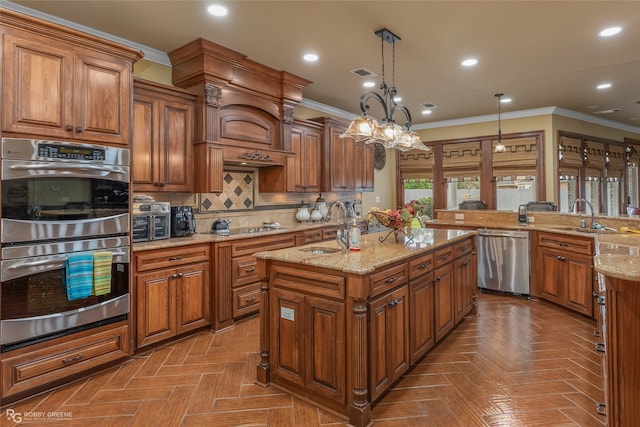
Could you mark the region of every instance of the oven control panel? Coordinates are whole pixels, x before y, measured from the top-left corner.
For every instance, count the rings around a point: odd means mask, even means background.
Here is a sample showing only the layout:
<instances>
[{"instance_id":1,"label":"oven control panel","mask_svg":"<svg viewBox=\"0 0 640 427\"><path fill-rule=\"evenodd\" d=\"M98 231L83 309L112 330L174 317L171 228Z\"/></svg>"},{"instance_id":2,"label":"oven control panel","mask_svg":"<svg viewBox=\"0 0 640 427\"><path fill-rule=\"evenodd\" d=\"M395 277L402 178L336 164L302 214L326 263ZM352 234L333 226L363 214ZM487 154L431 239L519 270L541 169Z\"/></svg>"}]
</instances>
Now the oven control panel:
<instances>
[{"instance_id":1,"label":"oven control panel","mask_svg":"<svg viewBox=\"0 0 640 427\"><path fill-rule=\"evenodd\" d=\"M82 146L61 144L40 143L42 144L38 144L38 157L76 160L105 161L105 149L91 146Z\"/></svg>"}]
</instances>

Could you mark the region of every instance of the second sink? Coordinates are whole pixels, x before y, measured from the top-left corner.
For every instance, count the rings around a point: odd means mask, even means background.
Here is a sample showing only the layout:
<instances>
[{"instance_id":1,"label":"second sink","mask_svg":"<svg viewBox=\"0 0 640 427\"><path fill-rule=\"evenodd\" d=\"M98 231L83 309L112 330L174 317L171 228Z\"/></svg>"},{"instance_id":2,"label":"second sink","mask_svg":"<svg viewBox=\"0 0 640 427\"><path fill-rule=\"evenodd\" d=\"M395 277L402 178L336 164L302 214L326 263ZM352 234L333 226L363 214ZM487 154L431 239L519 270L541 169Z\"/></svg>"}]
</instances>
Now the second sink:
<instances>
[{"instance_id":1,"label":"second sink","mask_svg":"<svg viewBox=\"0 0 640 427\"><path fill-rule=\"evenodd\" d=\"M311 248L301 249L301 251L316 255L323 254L331 254L336 253L341 251L342 250L338 248L320 247L313 247Z\"/></svg>"}]
</instances>

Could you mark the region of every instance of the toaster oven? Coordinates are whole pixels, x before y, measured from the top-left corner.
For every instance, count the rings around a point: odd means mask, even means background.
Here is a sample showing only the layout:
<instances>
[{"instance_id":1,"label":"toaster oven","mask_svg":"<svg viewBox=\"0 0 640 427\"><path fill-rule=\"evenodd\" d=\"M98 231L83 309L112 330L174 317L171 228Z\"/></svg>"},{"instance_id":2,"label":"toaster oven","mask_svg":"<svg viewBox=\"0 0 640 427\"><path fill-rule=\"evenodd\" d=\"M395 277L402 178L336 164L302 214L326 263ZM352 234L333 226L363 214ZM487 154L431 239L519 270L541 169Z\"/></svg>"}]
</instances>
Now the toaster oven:
<instances>
[{"instance_id":1,"label":"toaster oven","mask_svg":"<svg viewBox=\"0 0 640 427\"><path fill-rule=\"evenodd\" d=\"M145 202L143 203L133 203L132 216L132 242L140 242L154 240L166 239L170 237L171 229L171 211L169 202Z\"/></svg>"}]
</instances>

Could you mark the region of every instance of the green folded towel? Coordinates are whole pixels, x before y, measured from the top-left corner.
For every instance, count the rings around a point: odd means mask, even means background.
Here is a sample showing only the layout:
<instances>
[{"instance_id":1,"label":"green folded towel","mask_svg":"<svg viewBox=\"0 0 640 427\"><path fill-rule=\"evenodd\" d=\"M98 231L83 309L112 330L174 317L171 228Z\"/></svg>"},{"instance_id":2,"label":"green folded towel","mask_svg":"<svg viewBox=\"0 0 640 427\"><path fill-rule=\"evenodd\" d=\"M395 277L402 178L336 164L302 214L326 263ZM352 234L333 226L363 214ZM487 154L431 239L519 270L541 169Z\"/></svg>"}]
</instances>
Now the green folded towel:
<instances>
[{"instance_id":1,"label":"green folded towel","mask_svg":"<svg viewBox=\"0 0 640 427\"><path fill-rule=\"evenodd\" d=\"M112 260L112 252L108 251L101 252L93 252L93 295L99 296L101 295L105 295L111 292L111 282Z\"/></svg>"}]
</instances>

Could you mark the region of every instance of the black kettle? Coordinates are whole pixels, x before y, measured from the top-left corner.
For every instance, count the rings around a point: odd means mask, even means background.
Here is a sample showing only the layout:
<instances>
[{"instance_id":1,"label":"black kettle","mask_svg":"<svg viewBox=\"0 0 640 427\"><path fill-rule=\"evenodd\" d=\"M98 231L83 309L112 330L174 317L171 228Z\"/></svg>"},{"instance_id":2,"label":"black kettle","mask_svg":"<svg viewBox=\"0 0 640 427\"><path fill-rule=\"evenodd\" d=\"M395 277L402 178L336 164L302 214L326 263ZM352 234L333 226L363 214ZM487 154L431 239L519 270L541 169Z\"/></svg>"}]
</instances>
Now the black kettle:
<instances>
[{"instance_id":1,"label":"black kettle","mask_svg":"<svg viewBox=\"0 0 640 427\"><path fill-rule=\"evenodd\" d=\"M217 233L224 232L229 230L229 226L227 225L232 221L229 219L224 220L226 219L217 218L213 223L211 229L211 233Z\"/></svg>"}]
</instances>

